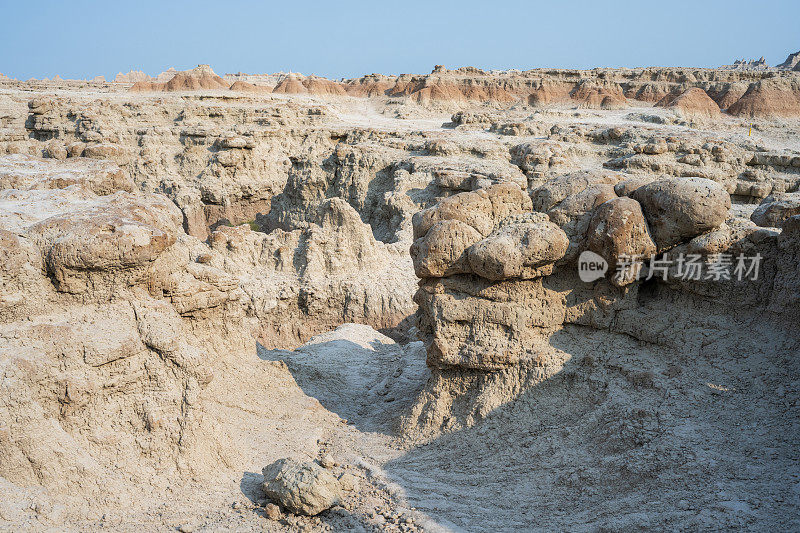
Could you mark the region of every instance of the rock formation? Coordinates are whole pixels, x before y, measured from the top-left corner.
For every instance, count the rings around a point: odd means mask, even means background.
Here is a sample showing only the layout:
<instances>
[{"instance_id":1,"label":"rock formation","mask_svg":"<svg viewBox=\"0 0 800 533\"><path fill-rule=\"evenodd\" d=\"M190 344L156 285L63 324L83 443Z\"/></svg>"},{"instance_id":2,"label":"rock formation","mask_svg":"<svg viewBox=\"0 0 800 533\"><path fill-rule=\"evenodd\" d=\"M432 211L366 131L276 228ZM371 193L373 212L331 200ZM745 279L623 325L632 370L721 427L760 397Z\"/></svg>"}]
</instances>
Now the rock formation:
<instances>
[{"instance_id":1,"label":"rock formation","mask_svg":"<svg viewBox=\"0 0 800 533\"><path fill-rule=\"evenodd\" d=\"M422 278L415 299L419 306L420 329L426 340L427 361L435 375L407 422L407 430L440 431L439 423L451 429L472 425L503 402L503 391L521 390L547 379L565 366L563 348L572 325L627 335L643 341L703 352L704 326L691 325L692 317L705 313L741 316L742 305L753 305L744 319L788 324L798 320L791 303L798 291L796 275L790 274L798 234L793 231L797 200L791 195L766 199L753 218L759 225L784 226L781 235L760 230L748 220L729 215L729 195L713 181L695 178L668 178L634 188L628 196L586 204L587 191L599 186L585 184L545 202L542 192L534 194L534 204L515 204L514 210L490 211L505 196L500 189L488 187L484 209L467 192L450 197L414 218L417 239L411 249L418 277ZM590 284L577 280L577 258L564 252L577 231L580 248L596 253L611 266L607 275ZM745 280L735 275L736 258L748 254L765 258L761 279ZM738 327L720 326L718 351L743 341ZM557 207L570 203L565 212L575 212L574 204L588 206L589 225L574 225L574 218L562 216ZM681 265L683 254L696 254L699 261L697 282L687 281ZM725 294L730 300L716 312L708 311L707 304ZM731 258L726 275L715 275L722 256ZM686 314L680 318L670 307L679 300ZM764 289L769 295L757 302L752 299ZM659 320L663 325L653 329L644 324ZM780 277L780 289L771 289L771 284ZM521 261L533 268L514 268ZM772 342L760 335L754 342Z\"/></svg>"},{"instance_id":2,"label":"rock formation","mask_svg":"<svg viewBox=\"0 0 800 533\"><path fill-rule=\"evenodd\" d=\"M763 56L757 60L753 59L748 60L740 59L735 60L733 64L721 67L722 69L739 70L766 70L770 68L767 64L765 59Z\"/></svg>"},{"instance_id":3,"label":"rock formation","mask_svg":"<svg viewBox=\"0 0 800 533\"><path fill-rule=\"evenodd\" d=\"M172 79L178 72L174 67L170 67L165 71L161 73L156 76L154 81L158 83L165 83Z\"/></svg>"},{"instance_id":4,"label":"rock formation","mask_svg":"<svg viewBox=\"0 0 800 533\"><path fill-rule=\"evenodd\" d=\"M206 64L166 80L169 71L158 76L155 81L144 80L132 86L131 91L157 91L213 89L226 89L233 81L271 87L276 94L308 94L320 96L401 97L426 106L444 105L462 107L477 102L498 105L520 102L537 107L564 106L612 110L625 109L631 100L655 103L666 106L682 94L687 96L678 102L685 110L686 118L716 116L712 106L695 89L704 91L720 108L738 116L771 117L798 116L793 102L800 97L797 78L789 72L775 78L775 71L764 68L738 67L730 70L648 69L599 70L585 71L544 69L525 71L485 71L471 67L449 70L439 65L428 75L383 76L375 74L349 80L335 81L316 76L304 76L296 73L264 75L230 74L227 80L217 77ZM236 90L253 90L248 86L239 84Z\"/></svg>"},{"instance_id":5,"label":"rock formation","mask_svg":"<svg viewBox=\"0 0 800 533\"><path fill-rule=\"evenodd\" d=\"M152 81L152 78L143 72L139 71L132 70L125 74L119 72L114 79L114 83L127 83L148 82Z\"/></svg>"},{"instance_id":6,"label":"rock formation","mask_svg":"<svg viewBox=\"0 0 800 533\"><path fill-rule=\"evenodd\" d=\"M81 486L84 494L104 489L121 470L133 476L144 475L161 461L172 462L173 469L191 455L191 436L201 425L190 406L214 376L203 361L213 349L204 333L192 332L192 322L211 325L216 320L243 316L237 281L220 270L189 259L203 245L182 233L180 211L161 195L124 193L131 183L121 180L122 189L114 193L116 171L101 171L92 160L72 162L66 169L68 178L57 172L35 173L36 180L16 180L12 185L23 188L3 190L0 202L0 222L5 254L0 314L3 331L17 331L2 341L3 378L0 382L5 400L0 412L5 427L0 476L18 484L44 483L59 491ZM248 344L223 334L233 351ZM11 155L12 172L21 172L23 160ZM170 449L169 455L157 460L149 451ZM94 433L88 438L79 434L85 426ZM161 385L154 389L146 383L159 379ZM38 165L38 161L24 160L25 165ZM44 162L45 168L58 166Z\"/></svg>"},{"instance_id":7,"label":"rock formation","mask_svg":"<svg viewBox=\"0 0 800 533\"><path fill-rule=\"evenodd\" d=\"M165 82L159 82L141 81L134 84L130 90L133 92L169 92L193 90L224 90L229 88L230 84L222 78L215 74L209 65L199 65L193 69L176 73L172 78Z\"/></svg>"},{"instance_id":8,"label":"rock formation","mask_svg":"<svg viewBox=\"0 0 800 533\"><path fill-rule=\"evenodd\" d=\"M794 192L792 193L780 193L769 196L763 200L759 206L755 209L751 215L751 220L760 226L767 227L781 227L789 219L796 215L800 215L800 193Z\"/></svg>"},{"instance_id":9,"label":"rock formation","mask_svg":"<svg viewBox=\"0 0 800 533\"><path fill-rule=\"evenodd\" d=\"M279 94L303 94L308 93L308 89L295 74L291 73L281 80L273 90L274 93Z\"/></svg>"},{"instance_id":10,"label":"rock formation","mask_svg":"<svg viewBox=\"0 0 800 533\"><path fill-rule=\"evenodd\" d=\"M279 503L283 507L294 513L309 515L316 515L341 502L343 495L339 480L324 468L315 462L302 463L283 459L263 468L263 474L264 478L263 489L267 497Z\"/></svg>"},{"instance_id":11,"label":"rock formation","mask_svg":"<svg viewBox=\"0 0 800 533\"><path fill-rule=\"evenodd\" d=\"M776 79L760 81L751 85L742 97L728 108L729 113L736 116L753 117L795 117L800 116L800 80Z\"/></svg>"},{"instance_id":12,"label":"rock formation","mask_svg":"<svg viewBox=\"0 0 800 533\"><path fill-rule=\"evenodd\" d=\"M671 109L686 117L695 117L712 119L720 117L720 106L710 98L706 92L699 88L693 87L676 96L670 95L666 96L656 103L656 107L663 107Z\"/></svg>"},{"instance_id":13,"label":"rock formation","mask_svg":"<svg viewBox=\"0 0 800 533\"><path fill-rule=\"evenodd\" d=\"M66 80L5 83L0 105L0 529L175 529L264 530L462 529L467 531L619 529L797 529L796 480L797 330L800 160L789 99L796 91L795 72L680 68L501 71L438 68L426 75L372 76L340 81L301 75L226 75L223 86L205 69L173 76L178 91L133 92L119 85ZM280 85L278 95L260 94L253 88Z\"/></svg>"},{"instance_id":14,"label":"rock formation","mask_svg":"<svg viewBox=\"0 0 800 533\"><path fill-rule=\"evenodd\" d=\"M782 63L776 66L777 69L792 71L793 70L798 70L798 65L800 65L800 51L793 53L788 55L786 60Z\"/></svg>"}]
</instances>

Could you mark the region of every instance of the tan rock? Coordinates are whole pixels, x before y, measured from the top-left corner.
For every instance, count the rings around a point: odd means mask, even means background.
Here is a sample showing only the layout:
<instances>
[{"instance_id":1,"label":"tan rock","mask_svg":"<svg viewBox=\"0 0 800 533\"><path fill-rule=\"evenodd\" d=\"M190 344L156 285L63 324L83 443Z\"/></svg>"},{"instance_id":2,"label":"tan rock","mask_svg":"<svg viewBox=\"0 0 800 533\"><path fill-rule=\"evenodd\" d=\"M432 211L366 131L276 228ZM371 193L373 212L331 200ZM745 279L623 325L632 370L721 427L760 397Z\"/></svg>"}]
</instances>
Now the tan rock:
<instances>
[{"instance_id":1,"label":"tan rock","mask_svg":"<svg viewBox=\"0 0 800 533\"><path fill-rule=\"evenodd\" d=\"M282 459L263 468L264 481L262 487L267 497L277 502L283 507L294 513L313 516L341 502L343 498L343 493L339 480L328 471L313 461L303 463L288 459Z\"/></svg>"},{"instance_id":2,"label":"tan rock","mask_svg":"<svg viewBox=\"0 0 800 533\"><path fill-rule=\"evenodd\" d=\"M767 227L780 227L788 219L796 215L800 214L800 193L796 192L794 193L780 193L766 197L755 210L751 215L751 220L760 226Z\"/></svg>"},{"instance_id":3,"label":"tan rock","mask_svg":"<svg viewBox=\"0 0 800 533\"><path fill-rule=\"evenodd\" d=\"M436 223L426 234L415 241L410 250L416 275L421 278L450 276L454 274L471 272L467 259L466 250L483 237L472 227L458 220L443 220Z\"/></svg>"},{"instance_id":4,"label":"tan rock","mask_svg":"<svg viewBox=\"0 0 800 533\"><path fill-rule=\"evenodd\" d=\"M720 109L716 102L710 98L704 90L698 87L693 87L688 89L676 97L667 96L655 104L658 107L663 107L677 111L681 115L689 117L697 117L713 119L720 117Z\"/></svg>"},{"instance_id":5,"label":"tan rock","mask_svg":"<svg viewBox=\"0 0 800 533\"><path fill-rule=\"evenodd\" d=\"M460 220L473 228L484 236L488 236L501 221L510 215L530 211L531 200L528 196L518 185L511 183L502 183L472 192L460 193L450 197L442 199L436 206L416 213L413 217L414 238L417 239L425 235L433 225L442 220Z\"/></svg>"},{"instance_id":6,"label":"tan rock","mask_svg":"<svg viewBox=\"0 0 800 533\"><path fill-rule=\"evenodd\" d=\"M563 230L548 220L546 216L537 213L528 220L504 224L486 238L470 247L468 251L469 265L476 275L493 280L499 280L516 278L531 279L552 272L552 264L563 257L569 245L569 240Z\"/></svg>"},{"instance_id":7,"label":"tan rock","mask_svg":"<svg viewBox=\"0 0 800 533\"><path fill-rule=\"evenodd\" d=\"M705 232L719 227L726 220L731 204L730 197L720 185L710 180L701 178L677 178L659 180L643 186L634 191L633 198L640 203L659 251L665 250L681 242L689 240Z\"/></svg>"},{"instance_id":8,"label":"tan rock","mask_svg":"<svg viewBox=\"0 0 800 533\"><path fill-rule=\"evenodd\" d=\"M617 272L620 256L627 256L629 261L637 261L633 256L638 256L640 263L642 258L647 259L652 254L656 254L656 245L651 236L644 215L638 202L629 198L616 198L607 201L599 206L595 211L590 222L587 235L587 248L603 257L609 264L609 272L614 273L610 278L613 283L622 286L635 281L633 274L637 271L632 268Z\"/></svg>"}]
</instances>

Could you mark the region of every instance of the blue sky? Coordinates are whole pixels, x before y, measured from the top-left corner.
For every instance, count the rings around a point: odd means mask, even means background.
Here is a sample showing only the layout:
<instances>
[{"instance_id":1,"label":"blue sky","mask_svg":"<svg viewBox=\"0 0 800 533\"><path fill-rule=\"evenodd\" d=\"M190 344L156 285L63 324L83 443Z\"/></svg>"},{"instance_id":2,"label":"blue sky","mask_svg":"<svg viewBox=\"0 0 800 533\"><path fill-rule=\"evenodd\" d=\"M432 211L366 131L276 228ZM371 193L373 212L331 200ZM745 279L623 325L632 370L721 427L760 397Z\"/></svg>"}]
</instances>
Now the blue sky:
<instances>
[{"instance_id":1,"label":"blue sky","mask_svg":"<svg viewBox=\"0 0 800 533\"><path fill-rule=\"evenodd\" d=\"M153 75L171 66L184 69L207 62L220 74L240 71L252 73L291 71L335 77L353 77L368 73L428 73L435 64L489 68L682 66L710 67L732 62L735 58L764 56L772 66L784 60L788 53L800 50L800 1L755 2L738 0L716 1L621 2L605 1L538 2L473 0L455 2L406 0L388 3L373 1L282 2L141 0L124 2L0 0L0 72L17 78L114 76L118 71L141 70Z\"/></svg>"}]
</instances>

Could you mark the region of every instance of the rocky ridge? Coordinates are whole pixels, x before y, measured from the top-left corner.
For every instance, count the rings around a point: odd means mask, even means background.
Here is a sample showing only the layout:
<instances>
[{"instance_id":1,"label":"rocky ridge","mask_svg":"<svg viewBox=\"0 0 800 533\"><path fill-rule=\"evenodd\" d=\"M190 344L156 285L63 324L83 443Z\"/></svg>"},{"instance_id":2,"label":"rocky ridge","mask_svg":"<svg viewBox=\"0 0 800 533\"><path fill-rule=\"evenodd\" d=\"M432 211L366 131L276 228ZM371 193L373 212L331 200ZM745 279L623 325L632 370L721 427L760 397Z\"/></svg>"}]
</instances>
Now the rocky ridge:
<instances>
[{"instance_id":1,"label":"rocky ridge","mask_svg":"<svg viewBox=\"0 0 800 533\"><path fill-rule=\"evenodd\" d=\"M539 106L566 105L598 109L620 109L628 106L628 99L653 103L678 95L694 88L702 90L721 108L736 116L759 117L797 117L799 113L793 104L800 96L797 76L786 70L770 70L759 63L754 67L737 67L729 69L597 69L589 71L542 69L526 71L485 71L472 67L449 70L439 65L428 75L383 76L377 74L341 81L296 74L263 76L229 75L231 79L248 83L246 79L257 80L263 91L270 87L275 94L307 94L311 95L372 97L376 96L405 97L423 105L462 104L469 102L504 104L520 101ZM206 64L204 73L195 72L200 68L175 74L175 81L163 82L141 81L131 87L131 91L180 91L202 89L227 89L231 83L216 76ZM758 105L733 105L748 92L748 99L757 101Z\"/></svg>"}]
</instances>

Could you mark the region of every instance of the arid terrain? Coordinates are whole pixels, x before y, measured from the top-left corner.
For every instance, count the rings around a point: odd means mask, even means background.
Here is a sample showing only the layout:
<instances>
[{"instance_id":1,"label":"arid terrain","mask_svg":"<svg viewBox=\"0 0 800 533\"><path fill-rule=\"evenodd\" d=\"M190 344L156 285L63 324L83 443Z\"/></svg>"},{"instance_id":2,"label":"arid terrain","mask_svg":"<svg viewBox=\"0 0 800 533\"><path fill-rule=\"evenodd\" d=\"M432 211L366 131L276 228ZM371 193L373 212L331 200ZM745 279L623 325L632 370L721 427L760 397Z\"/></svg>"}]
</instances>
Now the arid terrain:
<instances>
[{"instance_id":1,"label":"arid terrain","mask_svg":"<svg viewBox=\"0 0 800 533\"><path fill-rule=\"evenodd\" d=\"M330 79L293 73L217 75L209 65L152 76L136 71L106 80L13 80L0 75L0 531L469 531L800 530L800 53L776 67L742 60L721 69L670 68L506 71L435 67L430 74ZM606 265L606 274L587 282L578 271L586 252ZM693 257L697 276L686 276L686 257Z\"/></svg>"}]
</instances>

